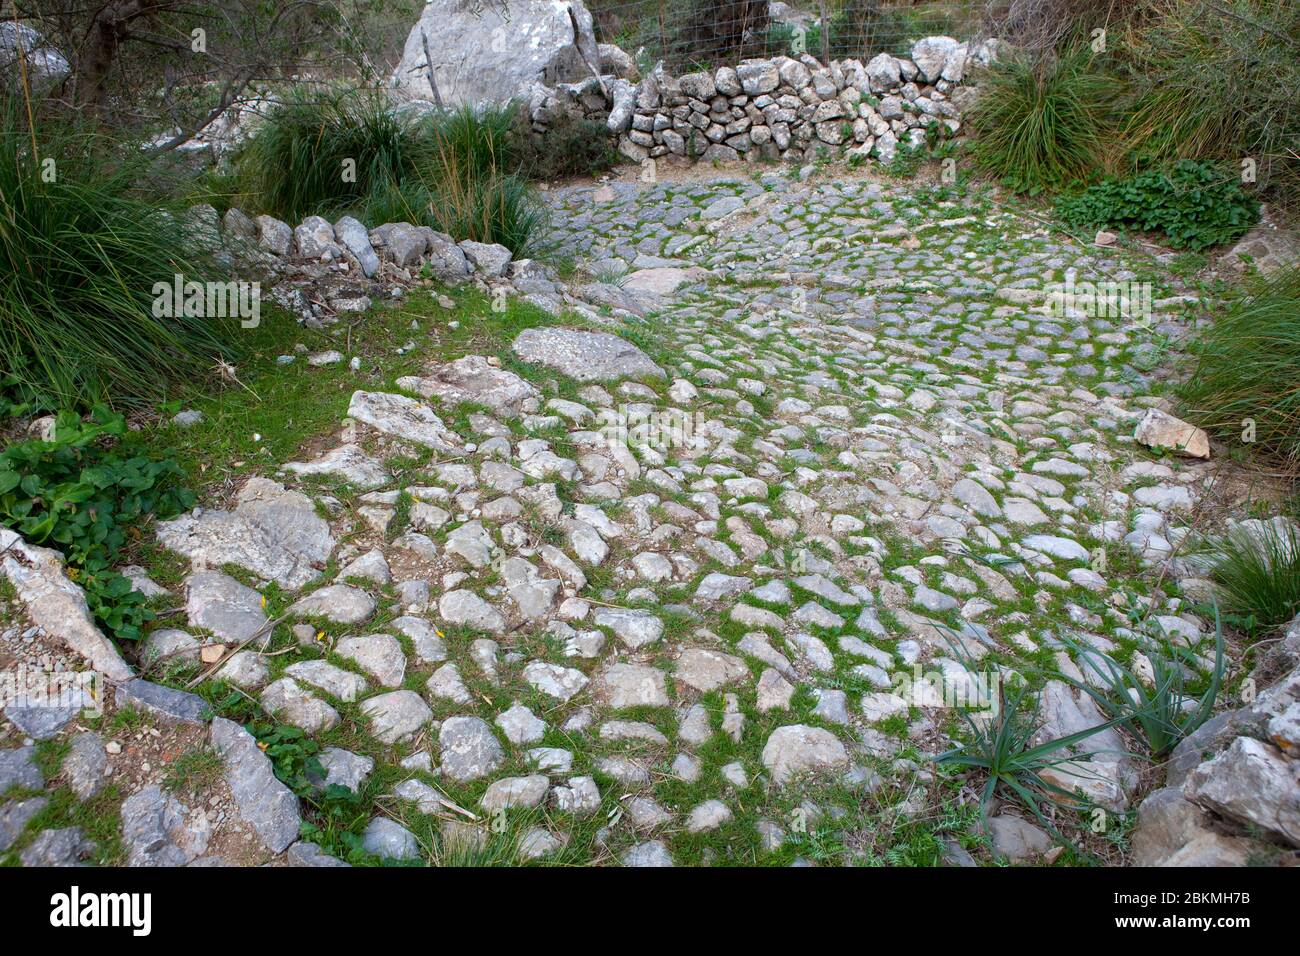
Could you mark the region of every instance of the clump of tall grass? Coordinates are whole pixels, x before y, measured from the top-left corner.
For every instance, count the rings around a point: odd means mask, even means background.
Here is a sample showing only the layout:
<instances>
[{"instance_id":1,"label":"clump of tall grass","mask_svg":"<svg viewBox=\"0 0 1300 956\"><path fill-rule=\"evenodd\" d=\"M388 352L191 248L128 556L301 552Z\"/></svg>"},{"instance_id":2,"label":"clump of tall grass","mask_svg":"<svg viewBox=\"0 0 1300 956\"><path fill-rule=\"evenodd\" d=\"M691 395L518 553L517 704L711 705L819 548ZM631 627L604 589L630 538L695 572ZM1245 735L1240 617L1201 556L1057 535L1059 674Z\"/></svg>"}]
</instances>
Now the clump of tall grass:
<instances>
[{"instance_id":1,"label":"clump of tall grass","mask_svg":"<svg viewBox=\"0 0 1300 956\"><path fill-rule=\"evenodd\" d=\"M1132 21L1126 39L1137 98L1123 133L1124 148L1141 164L1161 164L1184 158L1213 159L1238 165L1250 159L1258 185L1281 204L1300 210L1300 103L1294 95L1300 84L1300 5L1288 0L1148 0L1141 19Z\"/></svg>"},{"instance_id":2,"label":"clump of tall grass","mask_svg":"<svg viewBox=\"0 0 1300 956\"><path fill-rule=\"evenodd\" d=\"M1007 55L989 67L981 85L981 94L968 118L972 156L978 164L1013 190L1033 195L1090 179L1109 166L1123 83L1101 67L1088 49L1082 48L1034 59L1018 54Z\"/></svg>"},{"instance_id":3,"label":"clump of tall grass","mask_svg":"<svg viewBox=\"0 0 1300 956\"><path fill-rule=\"evenodd\" d=\"M1235 443L1248 435L1253 449L1275 458L1287 469L1300 474L1300 269L1283 269L1256 283L1248 296L1228 306L1212 325L1200 332L1190 345L1192 363L1190 374L1179 388L1185 415L1211 432Z\"/></svg>"},{"instance_id":4,"label":"clump of tall grass","mask_svg":"<svg viewBox=\"0 0 1300 956\"><path fill-rule=\"evenodd\" d=\"M1294 523L1280 517L1270 521L1250 520L1234 524L1224 533L1210 540L1205 550L1209 563L1209 576L1215 585L1225 609L1247 624L1251 630L1269 630L1282 626L1300 613L1300 533Z\"/></svg>"},{"instance_id":5,"label":"clump of tall grass","mask_svg":"<svg viewBox=\"0 0 1300 956\"><path fill-rule=\"evenodd\" d=\"M249 191L267 212L295 223L306 216L348 208L367 197L397 187L429 160L433 149L424 119L411 113L401 114L391 108L378 92L350 90L337 91L296 88L285 95L240 154L239 163Z\"/></svg>"},{"instance_id":6,"label":"clump of tall grass","mask_svg":"<svg viewBox=\"0 0 1300 956\"><path fill-rule=\"evenodd\" d=\"M517 159L509 138L516 110L511 106L422 113L394 108L381 93L368 91L293 93L269 115L238 161L254 203L270 213L294 222L311 213L332 216L353 212L370 226L397 220L429 225L458 239L502 244L520 256L534 251L546 218L544 208L527 182L516 173Z\"/></svg>"},{"instance_id":7,"label":"clump of tall grass","mask_svg":"<svg viewBox=\"0 0 1300 956\"><path fill-rule=\"evenodd\" d=\"M183 218L137 191L147 172L136 151L118 147L99 132L30 112L19 95L0 92L0 349L7 373L0 377L0 390L29 409L86 408L100 401L145 402L159 398L174 383L190 380L231 355L231 328L224 320L194 316L155 317L153 308L156 282L171 288L176 274L202 282L210 268L191 240Z\"/></svg>"}]
</instances>

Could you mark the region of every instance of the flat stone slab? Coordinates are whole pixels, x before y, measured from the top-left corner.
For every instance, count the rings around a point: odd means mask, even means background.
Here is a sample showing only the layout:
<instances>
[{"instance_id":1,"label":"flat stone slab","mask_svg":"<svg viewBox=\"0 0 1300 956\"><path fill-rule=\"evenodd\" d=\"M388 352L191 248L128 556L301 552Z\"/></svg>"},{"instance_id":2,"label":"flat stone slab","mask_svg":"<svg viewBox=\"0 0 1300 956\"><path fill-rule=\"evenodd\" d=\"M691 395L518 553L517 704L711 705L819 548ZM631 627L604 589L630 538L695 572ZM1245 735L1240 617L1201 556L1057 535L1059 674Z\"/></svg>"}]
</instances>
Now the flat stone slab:
<instances>
[{"instance_id":1,"label":"flat stone slab","mask_svg":"<svg viewBox=\"0 0 1300 956\"><path fill-rule=\"evenodd\" d=\"M115 700L117 708L136 707L170 720L196 725L205 725L211 716L211 710L207 701L196 695L136 678L118 685L115 690Z\"/></svg>"},{"instance_id":2,"label":"flat stone slab","mask_svg":"<svg viewBox=\"0 0 1300 956\"><path fill-rule=\"evenodd\" d=\"M157 538L165 547L187 557L198 569L233 564L287 589L295 591L315 579L333 551L335 543L327 522L316 514L312 499L268 479L253 477L241 488L234 511L196 509L193 513L157 524Z\"/></svg>"},{"instance_id":3,"label":"flat stone slab","mask_svg":"<svg viewBox=\"0 0 1300 956\"><path fill-rule=\"evenodd\" d=\"M361 490L371 490L384 487L392 478L383 465L371 457L355 444L347 444L334 449L310 462L290 462L285 465L285 469L299 476L318 476L322 475L336 477Z\"/></svg>"},{"instance_id":4,"label":"flat stone slab","mask_svg":"<svg viewBox=\"0 0 1300 956\"><path fill-rule=\"evenodd\" d=\"M772 732L762 752L762 760L776 784L782 785L805 773L825 773L829 771L848 769L848 755L842 743L831 733L825 729L800 724L781 727Z\"/></svg>"},{"instance_id":5,"label":"flat stone slab","mask_svg":"<svg viewBox=\"0 0 1300 956\"><path fill-rule=\"evenodd\" d=\"M96 626L90 614L83 590L64 574L62 557L56 550L29 545L16 532L0 527L0 575L8 579L36 625L90 662L94 668L112 680L126 680L134 675L109 638Z\"/></svg>"},{"instance_id":6,"label":"flat stone slab","mask_svg":"<svg viewBox=\"0 0 1300 956\"><path fill-rule=\"evenodd\" d=\"M683 268L666 266L638 270L632 273L622 282L621 287L624 291L660 296L670 295L683 285L704 280L710 275L707 271L698 267Z\"/></svg>"},{"instance_id":7,"label":"flat stone slab","mask_svg":"<svg viewBox=\"0 0 1300 956\"><path fill-rule=\"evenodd\" d=\"M516 337L512 347L515 354L524 361L544 365L581 382L612 381L624 378L664 377L666 373L637 346L613 334L558 328L534 328L525 330Z\"/></svg>"},{"instance_id":8,"label":"flat stone slab","mask_svg":"<svg viewBox=\"0 0 1300 956\"><path fill-rule=\"evenodd\" d=\"M348 417L393 437L439 451L452 451L459 447L460 441L431 408L415 399L396 394L358 390L352 396L347 413Z\"/></svg>"},{"instance_id":9,"label":"flat stone slab","mask_svg":"<svg viewBox=\"0 0 1300 956\"><path fill-rule=\"evenodd\" d=\"M198 571L188 576L185 582L187 619L192 627L206 629L223 641L239 643L253 637L267 622L261 595L222 572L214 571Z\"/></svg>"},{"instance_id":10,"label":"flat stone slab","mask_svg":"<svg viewBox=\"0 0 1300 956\"><path fill-rule=\"evenodd\" d=\"M299 800L288 787L276 778L270 759L260 749L255 738L239 724L222 718L214 718L210 732L213 747L221 757L229 785L241 818L251 825L267 848L276 853L281 852L297 839L300 826Z\"/></svg>"}]
</instances>

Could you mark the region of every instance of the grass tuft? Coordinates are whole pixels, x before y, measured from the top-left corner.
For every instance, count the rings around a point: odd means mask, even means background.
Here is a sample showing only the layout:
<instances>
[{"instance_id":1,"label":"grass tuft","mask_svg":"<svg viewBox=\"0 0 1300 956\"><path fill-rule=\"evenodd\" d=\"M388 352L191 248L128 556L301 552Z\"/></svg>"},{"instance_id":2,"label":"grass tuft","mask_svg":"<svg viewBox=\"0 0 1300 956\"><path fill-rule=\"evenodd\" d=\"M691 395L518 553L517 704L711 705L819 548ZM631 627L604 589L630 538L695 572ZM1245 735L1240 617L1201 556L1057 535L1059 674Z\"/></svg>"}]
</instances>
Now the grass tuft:
<instances>
[{"instance_id":1,"label":"grass tuft","mask_svg":"<svg viewBox=\"0 0 1300 956\"><path fill-rule=\"evenodd\" d=\"M1249 442L1253 450L1275 458L1293 473L1300 473L1300 269L1286 269L1259 283L1247 297L1233 304L1193 341L1190 348L1195 364L1179 392L1186 414L1196 423L1224 440Z\"/></svg>"},{"instance_id":2,"label":"grass tuft","mask_svg":"<svg viewBox=\"0 0 1300 956\"><path fill-rule=\"evenodd\" d=\"M232 325L228 321L198 316L155 317L155 284L164 283L169 290L177 273L189 280L206 281L212 270L188 233L184 219L136 190L146 171L141 162L96 131L38 117L33 129L23 102L0 92L0 352L5 356L0 391L31 411L87 407L104 400L133 406L161 398L172 384L199 378L218 362L232 357Z\"/></svg>"}]
</instances>

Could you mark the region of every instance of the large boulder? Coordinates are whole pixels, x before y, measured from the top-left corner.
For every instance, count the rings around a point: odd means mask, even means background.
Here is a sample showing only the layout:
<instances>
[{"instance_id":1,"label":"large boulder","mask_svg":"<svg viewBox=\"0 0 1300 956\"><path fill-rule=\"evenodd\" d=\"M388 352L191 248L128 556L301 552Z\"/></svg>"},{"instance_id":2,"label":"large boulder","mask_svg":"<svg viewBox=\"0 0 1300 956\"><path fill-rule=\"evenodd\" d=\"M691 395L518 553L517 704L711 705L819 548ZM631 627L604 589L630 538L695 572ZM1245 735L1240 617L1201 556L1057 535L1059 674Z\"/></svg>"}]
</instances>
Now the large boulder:
<instances>
[{"instance_id":1,"label":"large boulder","mask_svg":"<svg viewBox=\"0 0 1300 956\"><path fill-rule=\"evenodd\" d=\"M69 74L71 68L65 57L56 49L36 30L24 24L9 21L0 23L0 77L16 86L20 81L20 73L25 70L27 85L39 90L61 83Z\"/></svg>"},{"instance_id":2,"label":"large boulder","mask_svg":"<svg viewBox=\"0 0 1300 956\"><path fill-rule=\"evenodd\" d=\"M429 0L410 34L392 79L395 88L415 100L440 101L446 105L501 103L525 94L535 82L552 84L591 75L577 49L587 49L599 68L599 49L594 36L592 16L580 0L567 3L550 0L495 0L490 5L477 0ZM439 97L435 97L428 80L426 46L431 60Z\"/></svg>"}]
</instances>

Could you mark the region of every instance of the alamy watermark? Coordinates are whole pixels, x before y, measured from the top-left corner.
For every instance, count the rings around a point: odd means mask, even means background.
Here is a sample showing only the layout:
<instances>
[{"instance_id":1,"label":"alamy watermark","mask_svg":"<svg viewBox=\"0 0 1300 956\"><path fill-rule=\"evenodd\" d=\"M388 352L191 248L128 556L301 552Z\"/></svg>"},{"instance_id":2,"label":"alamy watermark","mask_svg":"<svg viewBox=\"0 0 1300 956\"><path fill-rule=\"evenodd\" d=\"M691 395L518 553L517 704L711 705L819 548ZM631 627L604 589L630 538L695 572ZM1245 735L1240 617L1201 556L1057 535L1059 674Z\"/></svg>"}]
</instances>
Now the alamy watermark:
<instances>
[{"instance_id":1,"label":"alamy watermark","mask_svg":"<svg viewBox=\"0 0 1300 956\"><path fill-rule=\"evenodd\" d=\"M1090 318L1127 318L1142 323L1149 322L1152 317L1152 283L1132 281L1077 282L1073 273L1067 273L1065 282L1049 283L1045 288L1053 316L1060 318L1083 316Z\"/></svg>"},{"instance_id":2,"label":"alamy watermark","mask_svg":"<svg viewBox=\"0 0 1300 956\"><path fill-rule=\"evenodd\" d=\"M184 276L176 273L171 283L161 282L154 283L152 313L155 318L175 318L180 317L217 319L238 317L242 328L251 329L260 326L261 282L234 280L225 282L185 280Z\"/></svg>"},{"instance_id":3,"label":"alamy watermark","mask_svg":"<svg viewBox=\"0 0 1300 956\"><path fill-rule=\"evenodd\" d=\"M964 669L925 671L917 661L910 671L896 671L890 677L892 692L912 706L927 709L958 709L979 712L994 718L1000 710L1000 690L1003 677L1000 673L973 673Z\"/></svg>"},{"instance_id":4,"label":"alamy watermark","mask_svg":"<svg viewBox=\"0 0 1300 956\"><path fill-rule=\"evenodd\" d=\"M688 445L701 433L707 422L701 412L690 412L674 409L660 410L647 406L622 405L615 408L602 409L599 418L599 431L608 444L629 447L649 447L661 452Z\"/></svg>"},{"instance_id":5,"label":"alamy watermark","mask_svg":"<svg viewBox=\"0 0 1300 956\"><path fill-rule=\"evenodd\" d=\"M0 709L51 709L65 711L80 711L85 718L99 717L103 711L104 676L95 670L73 671L46 666L37 667L22 664L0 671Z\"/></svg>"}]
</instances>

